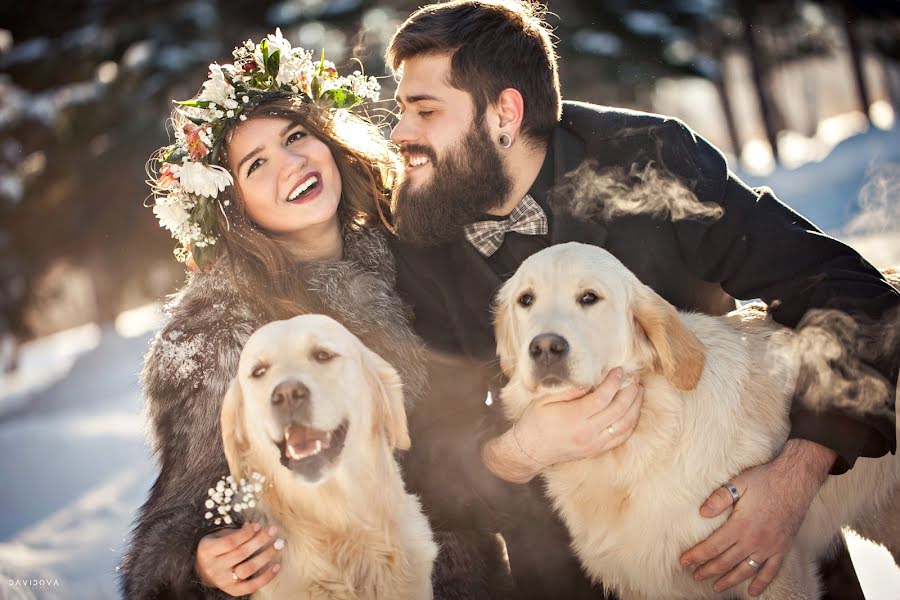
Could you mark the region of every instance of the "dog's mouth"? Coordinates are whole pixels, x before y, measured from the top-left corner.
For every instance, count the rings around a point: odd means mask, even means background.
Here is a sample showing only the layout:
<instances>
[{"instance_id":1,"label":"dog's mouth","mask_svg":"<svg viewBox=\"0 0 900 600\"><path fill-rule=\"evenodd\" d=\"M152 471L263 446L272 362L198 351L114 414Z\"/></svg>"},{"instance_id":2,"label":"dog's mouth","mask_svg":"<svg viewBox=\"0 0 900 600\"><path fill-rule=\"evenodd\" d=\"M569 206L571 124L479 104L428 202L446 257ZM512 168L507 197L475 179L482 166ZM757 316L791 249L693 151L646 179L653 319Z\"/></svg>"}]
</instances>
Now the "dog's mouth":
<instances>
[{"instance_id":1,"label":"dog's mouth","mask_svg":"<svg viewBox=\"0 0 900 600\"><path fill-rule=\"evenodd\" d=\"M596 386L597 382L573 377L567 374L545 374L542 376L538 374L530 374L525 381L525 387L533 394L540 395L562 393L567 390L574 388L592 388Z\"/></svg>"},{"instance_id":2,"label":"dog's mouth","mask_svg":"<svg viewBox=\"0 0 900 600\"><path fill-rule=\"evenodd\" d=\"M565 385L568 381L560 377L553 375L549 375L544 377L539 380L539 385L543 387L549 388L553 388L558 387Z\"/></svg>"},{"instance_id":3,"label":"dog's mouth","mask_svg":"<svg viewBox=\"0 0 900 600\"><path fill-rule=\"evenodd\" d=\"M319 480L327 467L333 465L340 455L344 445L349 424L346 418L338 427L330 431L324 431L296 423L287 426L283 433L284 437L278 444L281 455L281 464L311 482Z\"/></svg>"}]
</instances>

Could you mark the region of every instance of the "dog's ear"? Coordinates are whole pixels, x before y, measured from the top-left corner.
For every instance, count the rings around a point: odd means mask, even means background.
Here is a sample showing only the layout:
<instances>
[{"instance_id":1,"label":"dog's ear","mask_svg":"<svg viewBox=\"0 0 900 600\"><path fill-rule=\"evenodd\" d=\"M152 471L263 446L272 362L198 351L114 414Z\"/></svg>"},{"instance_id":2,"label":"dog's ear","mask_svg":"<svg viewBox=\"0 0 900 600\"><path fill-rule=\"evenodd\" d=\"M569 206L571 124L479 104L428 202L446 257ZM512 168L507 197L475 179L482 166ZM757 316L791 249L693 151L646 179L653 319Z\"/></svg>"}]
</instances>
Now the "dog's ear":
<instances>
[{"instance_id":1,"label":"dog's ear","mask_svg":"<svg viewBox=\"0 0 900 600\"><path fill-rule=\"evenodd\" d=\"M249 441L245 428L243 395L237 376L232 381L223 401L220 423L224 449L231 473L235 477L239 477L244 457L249 449Z\"/></svg>"},{"instance_id":2,"label":"dog's ear","mask_svg":"<svg viewBox=\"0 0 900 600\"><path fill-rule=\"evenodd\" d=\"M695 389L699 381L705 364L705 349L699 339L683 325L674 307L645 285L640 284L639 290L633 308L635 320L648 338L665 377L677 388L683 390Z\"/></svg>"},{"instance_id":3,"label":"dog's ear","mask_svg":"<svg viewBox=\"0 0 900 600\"><path fill-rule=\"evenodd\" d=\"M372 389L375 403L374 408L374 427L383 427L391 447L403 450L408 449L411 444L404 401L403 386L401 379L396 369L380 356L367 348L364 349L366 376Z\"/></svg>"},{"instance_id":4,"label":"dog's ear","mask_svg":"<svg viewBox=\"0 0 900 600\"><path fill-rule=\"evenodd\" d=\"M500 362L501 369L505 376L511 379L515 368L515 361L517 346L512 313L513 308L509 296L512 288L506 283L496 295L493 308L494 316L494 330L497 347L496 351Z\"/></svg>"}]
</instances>

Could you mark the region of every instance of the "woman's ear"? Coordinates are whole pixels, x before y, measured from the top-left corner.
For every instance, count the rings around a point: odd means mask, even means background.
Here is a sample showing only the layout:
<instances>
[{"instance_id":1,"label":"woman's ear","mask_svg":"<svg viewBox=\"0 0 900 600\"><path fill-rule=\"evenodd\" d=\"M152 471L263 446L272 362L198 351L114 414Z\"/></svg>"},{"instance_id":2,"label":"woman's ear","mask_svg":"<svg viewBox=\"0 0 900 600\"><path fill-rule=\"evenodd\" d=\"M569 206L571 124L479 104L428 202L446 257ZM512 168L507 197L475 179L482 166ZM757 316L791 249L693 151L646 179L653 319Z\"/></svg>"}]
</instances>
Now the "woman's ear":
<instances>
[{"instance_id":1,"label":"woman's ear","mask_svg":"<svg viewBox=\"0 0 900 600\"><path fill-rule=\"evenodd\" d=\"M694 389L699 382L705 363L705 348L697 337L683 325L675 308L646 285L638 284L640 287L632 308L636 323L643 331L649 340L662 371L666 378L677 388L683 390Z\"/></svg>"},{"instance_id":2,"label":"woman's ear","mask_svg":"<svg viewBox=\"0 0 900 600\"><path fill-rule=\"evenodd\" d=\"M249 449L249 442L245 427L242 389L236 376L232 381L223 401L220 421L223 444L231 475L237 478L241 475L244 457Z\"/></svg>"}]
</instances>

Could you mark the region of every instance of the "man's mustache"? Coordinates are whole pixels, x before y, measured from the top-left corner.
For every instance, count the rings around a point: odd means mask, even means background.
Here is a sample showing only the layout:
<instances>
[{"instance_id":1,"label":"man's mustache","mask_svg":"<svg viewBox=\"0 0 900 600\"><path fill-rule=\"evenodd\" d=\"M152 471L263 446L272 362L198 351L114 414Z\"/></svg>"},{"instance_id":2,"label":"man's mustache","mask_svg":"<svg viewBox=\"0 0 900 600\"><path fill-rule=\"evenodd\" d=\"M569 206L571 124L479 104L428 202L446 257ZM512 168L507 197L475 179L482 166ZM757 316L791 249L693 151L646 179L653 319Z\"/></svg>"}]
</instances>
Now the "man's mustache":
<instances>
[{"instance_id":1,"label":"man's mustache","mask_svg":"<svg viewBox=\"0 0 900 600\"><path fill-rule=\"evenodd\" d=\"M402 154L418 154L426 156L432 164L437 164L437 156L435 151L429 146L418 144L403 144L400 149Z\"/></svg>"}]
</instances>

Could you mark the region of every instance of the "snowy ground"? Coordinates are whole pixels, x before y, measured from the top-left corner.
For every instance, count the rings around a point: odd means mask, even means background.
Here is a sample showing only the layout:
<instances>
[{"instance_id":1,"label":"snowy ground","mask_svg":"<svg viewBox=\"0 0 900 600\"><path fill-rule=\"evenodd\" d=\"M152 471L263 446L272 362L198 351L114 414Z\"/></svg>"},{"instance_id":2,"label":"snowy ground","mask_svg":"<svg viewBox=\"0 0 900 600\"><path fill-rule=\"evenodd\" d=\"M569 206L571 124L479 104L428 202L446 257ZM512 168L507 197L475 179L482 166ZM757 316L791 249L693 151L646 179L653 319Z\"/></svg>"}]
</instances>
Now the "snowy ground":
<instances>
[{"instance_id":1,"label":"snowy ground","mask_svg":"<svg viewBox=\"0 0 900 600\"><path fill-rule=\"evenodd\" d=\"M117 597L114 574L134 512L146 496L154 470L145 446L137 377L143 352L158 321L158 305L122 315L115 325L83 327L29 343L22 351L21 368L15 376L0 378L0 583L0 598L53 598L100 599ZM825 161L792 172L778 171L766 179L748 178L754 184L768 184L785 200L831 232L836 232L859 215L858 192L866 183L878 193L866 199L876 225L864 226L847 239L877 265L900 264L900 221L897 210L900 187L896 167L900 162L900 131L875 132L846 141ZM868 599L900 599L900 571L883 549L851 537L850 548Z\"/></svg>"}]
</instances>

